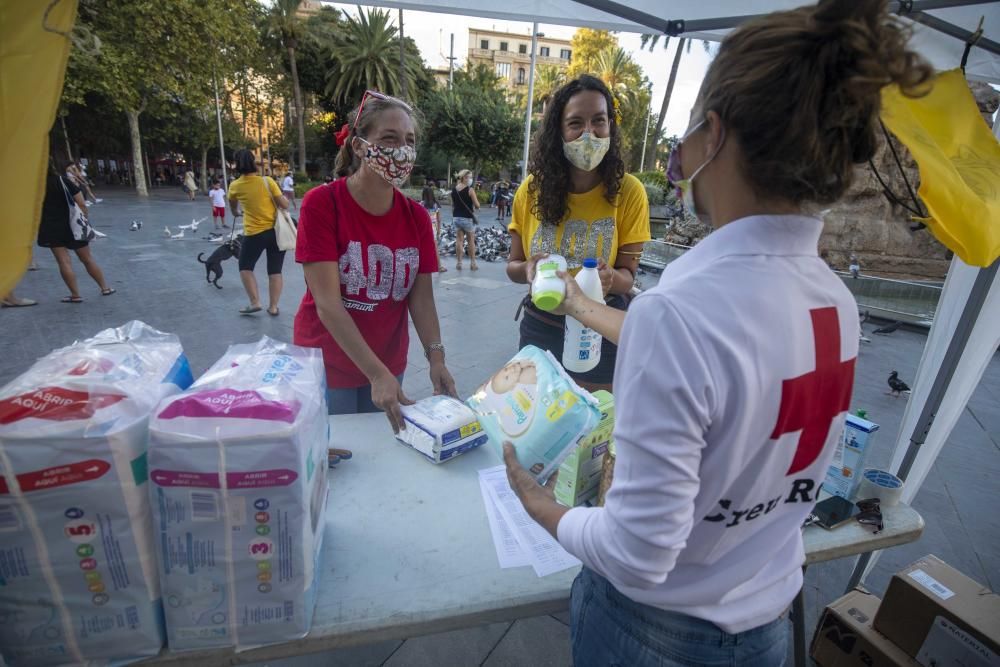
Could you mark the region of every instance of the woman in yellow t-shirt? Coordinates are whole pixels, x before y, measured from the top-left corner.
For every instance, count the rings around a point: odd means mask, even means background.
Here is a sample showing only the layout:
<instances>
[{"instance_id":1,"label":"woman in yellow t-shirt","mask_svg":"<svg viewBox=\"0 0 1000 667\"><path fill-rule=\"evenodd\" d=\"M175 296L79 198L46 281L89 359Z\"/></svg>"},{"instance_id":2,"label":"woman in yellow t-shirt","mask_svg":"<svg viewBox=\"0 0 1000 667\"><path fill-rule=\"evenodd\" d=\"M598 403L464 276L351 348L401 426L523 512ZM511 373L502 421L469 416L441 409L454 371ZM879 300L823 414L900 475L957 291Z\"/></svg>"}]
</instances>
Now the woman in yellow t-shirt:
<instances>
[{"instance_id":1,"label":"woman in yellow t-shirt","mask_svg":"<svg viewBox=\"0 0 1000 667\"><path fill-rule=\"evenodd\" d=\"M619 125L614 113L614 99L602 80L584 74L556 91L536 135L528 175L515 194L510 227L511 249L507 267L507 275L513 282L531 284L537 260L552 252L565 256L571 274L575 275L586 258L597 258L607 305L625 310L644 243L650 240L648 202L644 187L634 176L624 173ZM520 347L530 344L550 351L558 359L562 358L565 318L537 309L527 295L522 303L525 316L520 325ZM611 389L617 346L604 339L599 366L583 374L570 374L588 390Z\"/></svg>"},{"instance_id":2,"label":"woman in yellow t-shirt","mask_svg":"<svg viewBox=\"0 0 1000 667\"><path fill-rule=\"evenodd\" d=\"M258 176L254 153L244 149L235 154L236 169L241 176L230 185L228 197L234 216L239 215L237 208L242 204L244 236L239 257L240 277L250 301L249 305L239 310L240 314L249 315L262 310L254 269L261 255L266 251L269 295L268 315L279 316L278 302L283 288L282 268L285 252L278 248L274 227L277 205L287 211L289 204L274 179Z\"/></svg>"}]
</instances>

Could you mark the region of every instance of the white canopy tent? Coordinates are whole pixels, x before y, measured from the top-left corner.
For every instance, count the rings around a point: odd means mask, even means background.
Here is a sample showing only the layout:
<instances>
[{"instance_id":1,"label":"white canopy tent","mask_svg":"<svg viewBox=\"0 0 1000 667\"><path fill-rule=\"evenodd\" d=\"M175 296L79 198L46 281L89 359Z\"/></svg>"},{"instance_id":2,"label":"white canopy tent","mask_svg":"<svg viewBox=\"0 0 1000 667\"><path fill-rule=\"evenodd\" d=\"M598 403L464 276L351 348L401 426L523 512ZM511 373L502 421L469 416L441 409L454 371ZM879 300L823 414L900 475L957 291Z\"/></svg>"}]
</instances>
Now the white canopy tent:
<instances>
[{"instance_id":1,"label":"white canopy tent","mask_svg":"<svg viewBox=\"0 0 1000 667\"><path fill-rule=\"evenodd\" d=\"M1000 258L986 268L970 267L956 258L949 272L896 443L891 470L908 479L903 500L912 502L1000 343ZM628 0L628 4L611 0L509 0L499 5L471 3L466 0L365 0L369 5L535 23L534 34L540 24L588 27L635 33L657 33L720 41L729 30L753 16L801 6L804 0L743 0L738 3L727 0ZM955 69L967 55L965 66L967 78L1000 85L1000 3L995 0L894 0L889 9L914 24L911 46L940 70ZM849 586L853 587L871 568L875 560L866 558L857 565ZM996 224L1000 221L982 220L983 225ZM1000 137L1000 122L993 133Z\"/></svg>"}]
</instances>

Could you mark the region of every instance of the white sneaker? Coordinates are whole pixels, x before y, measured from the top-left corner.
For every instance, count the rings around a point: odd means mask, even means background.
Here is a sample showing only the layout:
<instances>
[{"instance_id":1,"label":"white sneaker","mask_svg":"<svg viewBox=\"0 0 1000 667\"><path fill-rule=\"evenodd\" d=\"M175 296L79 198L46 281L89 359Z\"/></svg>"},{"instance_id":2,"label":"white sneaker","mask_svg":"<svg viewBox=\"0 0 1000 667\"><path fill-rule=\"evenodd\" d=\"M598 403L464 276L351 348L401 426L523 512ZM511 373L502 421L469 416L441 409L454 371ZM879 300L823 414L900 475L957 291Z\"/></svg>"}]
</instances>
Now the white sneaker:
<instances>
[{"instance_id":1,"label":"white sneaker","mask_svg":"<svg viewBox=\"0 0 1000 667\"><path fill-rule=\"evenodd\" d=\"M96 198L95 203L99 203L103 202L103 199L101 198Z\"/></svg>"}]
</instances>

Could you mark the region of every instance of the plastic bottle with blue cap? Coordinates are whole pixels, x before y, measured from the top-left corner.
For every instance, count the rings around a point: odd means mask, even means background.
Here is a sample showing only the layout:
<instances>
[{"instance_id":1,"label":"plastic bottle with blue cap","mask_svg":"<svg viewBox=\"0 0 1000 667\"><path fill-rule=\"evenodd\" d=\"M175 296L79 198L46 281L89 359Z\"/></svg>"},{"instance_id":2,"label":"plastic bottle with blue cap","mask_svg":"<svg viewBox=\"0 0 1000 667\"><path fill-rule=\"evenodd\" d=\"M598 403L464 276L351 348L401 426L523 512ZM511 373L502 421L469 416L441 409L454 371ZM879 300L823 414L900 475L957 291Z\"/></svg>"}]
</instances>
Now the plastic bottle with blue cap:
<instances>
[{"instance_id":1,"label":"plastic bottle with blue cap","mask_svg":"<svg viewBox=\"0 0 1000 667\"><path fill-rule=\"evenodd\" d=\"M595 368L600 362L602 339L601 335L593 329L587 327L571 316L566 316L564 344L562 363L566 370L577 373L587 372ZM600 277L597 268L597 259L588 258L583 261L583 267L574 278L585 295L596 301L603 302L604 298Z\"/></svg>"}]
</instances>

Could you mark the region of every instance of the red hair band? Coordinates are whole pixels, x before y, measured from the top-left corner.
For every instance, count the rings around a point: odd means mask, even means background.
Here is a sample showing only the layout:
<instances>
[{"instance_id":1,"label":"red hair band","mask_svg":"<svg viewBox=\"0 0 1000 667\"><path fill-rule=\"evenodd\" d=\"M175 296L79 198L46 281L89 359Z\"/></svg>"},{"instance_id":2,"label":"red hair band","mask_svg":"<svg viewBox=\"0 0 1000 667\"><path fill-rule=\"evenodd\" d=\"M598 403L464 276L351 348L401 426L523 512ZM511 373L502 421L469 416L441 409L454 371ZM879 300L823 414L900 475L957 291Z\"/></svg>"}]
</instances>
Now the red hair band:
<instances>
[{"instance_id":1,"label":"red hair band","mask_svg":"<svg viewBox=\"0 0 1000 667\"><path fill-rule=\"evenodd\" d=\"M335 133L336 144L339 146L343 146L343 145L347 140L350 134L351 129L348 123L345 123L339 131Z\"/></svg>"}]
</instances>

